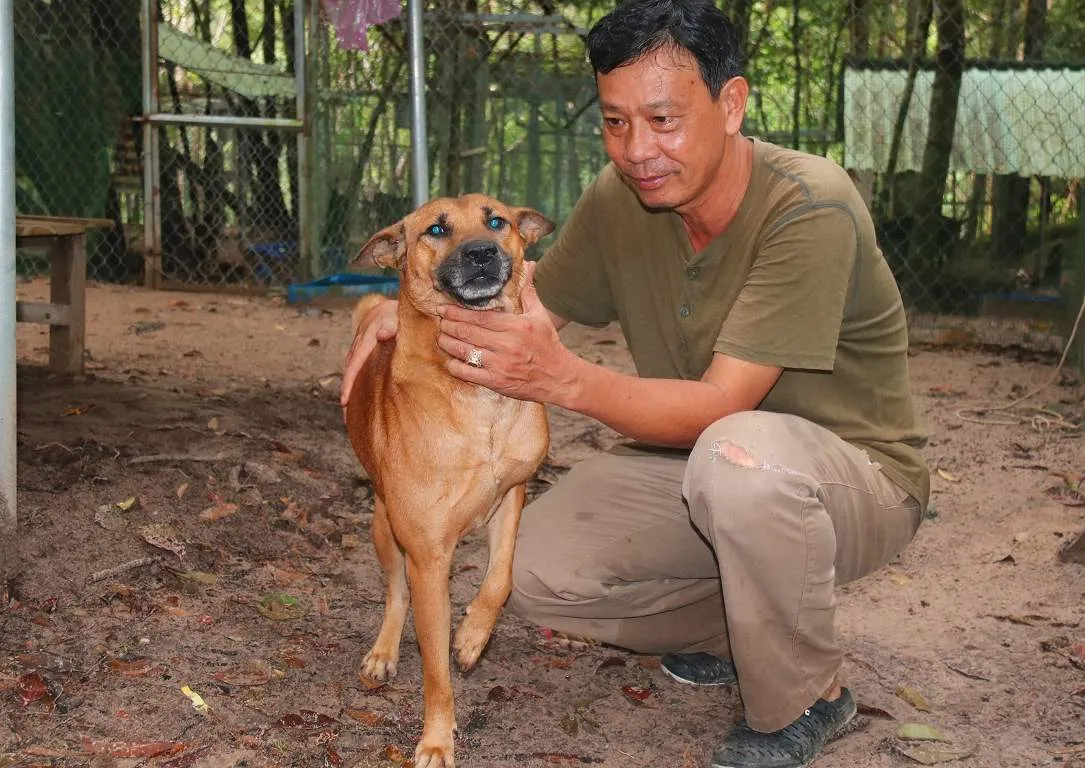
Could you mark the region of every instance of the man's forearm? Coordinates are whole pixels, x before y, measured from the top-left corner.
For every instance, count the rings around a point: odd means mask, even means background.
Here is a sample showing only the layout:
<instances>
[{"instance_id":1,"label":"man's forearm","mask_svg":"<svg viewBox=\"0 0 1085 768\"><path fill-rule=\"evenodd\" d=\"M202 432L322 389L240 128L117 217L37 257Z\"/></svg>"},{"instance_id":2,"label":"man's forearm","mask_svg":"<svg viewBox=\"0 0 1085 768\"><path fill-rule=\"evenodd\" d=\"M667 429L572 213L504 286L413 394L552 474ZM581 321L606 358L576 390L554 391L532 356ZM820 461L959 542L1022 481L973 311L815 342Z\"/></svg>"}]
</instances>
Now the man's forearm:
<instances>
[{"instance_id":1,"label":"man's forearm","mask_svg":"<svg viewBox=\"0 0 1085 768\"><path fill-rule=\"evenodd\" d=\"M740 409L715 385L702 381L640 378L623 374L579 358L572 378L575 383L554 400L554 404L596 419L628 438L659 446L685 448L692 447L703 430L713 422Z\"/></svg>"}]
</instances>

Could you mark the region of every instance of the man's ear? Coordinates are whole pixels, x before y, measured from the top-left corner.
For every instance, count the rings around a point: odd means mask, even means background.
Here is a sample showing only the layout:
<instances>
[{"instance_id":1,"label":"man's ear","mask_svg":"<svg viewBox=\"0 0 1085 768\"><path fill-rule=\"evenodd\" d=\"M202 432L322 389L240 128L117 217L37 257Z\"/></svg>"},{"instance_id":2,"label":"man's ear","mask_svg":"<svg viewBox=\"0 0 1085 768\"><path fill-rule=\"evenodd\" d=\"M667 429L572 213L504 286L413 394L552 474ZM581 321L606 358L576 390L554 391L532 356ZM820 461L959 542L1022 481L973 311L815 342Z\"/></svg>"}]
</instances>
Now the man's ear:
<instances>
[{"instance_id":1,"label":"man's ear","mask_svg":"<svg viewBox=\"0 0 1085 768\"><path fill-rule=\"evenodd\" d=\"M360 250L350 266L360 266L370 263L380 267L398 269L406 251L406 236L404 223L400 221L384 229L372 236Z\"/></svg>"},{"instance_id":2,"label":"man's ear","mask_svg":"<svg viewBox=\"0 0 1085 768\"><path fill-rule=\"evenodd\" d=\"M519 207L512 210L521 238L525 241L525 245L530 246L549 234L555 229L555 223L533 209L526 207Z\"/></svg>"}]
</instances>

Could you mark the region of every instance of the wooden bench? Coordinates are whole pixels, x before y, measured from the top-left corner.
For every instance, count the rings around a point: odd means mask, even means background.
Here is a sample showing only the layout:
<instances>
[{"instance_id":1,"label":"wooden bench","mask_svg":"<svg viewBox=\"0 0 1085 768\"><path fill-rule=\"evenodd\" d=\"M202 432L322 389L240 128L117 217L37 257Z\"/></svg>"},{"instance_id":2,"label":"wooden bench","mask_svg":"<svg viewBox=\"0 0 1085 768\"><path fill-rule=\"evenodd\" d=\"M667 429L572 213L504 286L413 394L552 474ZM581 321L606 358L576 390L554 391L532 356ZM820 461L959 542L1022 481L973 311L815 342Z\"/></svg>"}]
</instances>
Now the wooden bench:
<instances>
[{"instance_id":1,"label":"wooden bench","mask_svg":"<svg viewBox=\"0 0 1085 768\"><path fill-rule=\"evenodd\" d=\"M53 372L63 374L79 374L83 372L85 336L86 238L87 230L114 227L114 221L106 219L29 216L16 215L16 246L29 248L44 247L49 250L51 265L50 302L16 301L16 321L50 325L49 367Z\"/></svg>"}]
</instances>

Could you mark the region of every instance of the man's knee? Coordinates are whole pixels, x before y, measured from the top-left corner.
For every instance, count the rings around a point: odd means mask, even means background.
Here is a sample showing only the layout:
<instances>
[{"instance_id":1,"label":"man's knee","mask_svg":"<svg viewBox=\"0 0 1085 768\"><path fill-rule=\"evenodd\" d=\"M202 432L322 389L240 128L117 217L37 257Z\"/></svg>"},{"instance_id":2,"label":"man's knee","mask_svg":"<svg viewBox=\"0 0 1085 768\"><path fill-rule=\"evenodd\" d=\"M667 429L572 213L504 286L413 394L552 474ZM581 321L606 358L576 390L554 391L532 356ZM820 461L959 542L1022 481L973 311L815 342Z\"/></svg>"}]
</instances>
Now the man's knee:
<instances>
[{"instance_id":1,"label":"man's knee","mask_svg":"<svg viewBox=\"0 0 1085 768\"><path fill-rule=\"evenodd\" d=\"M771 510L774 501L785 484L793 494L796 484L807 487L800 489L804 495L816 492L811 479L789 467L781 458L798 425L797 417L761 411L743 411L713 422L700 436L691 453L684 478L683 491L691 510L691 519L703 534L710 521L715 527L726 526L744 527L754 524Z\"/></svg>"}]
</instances>

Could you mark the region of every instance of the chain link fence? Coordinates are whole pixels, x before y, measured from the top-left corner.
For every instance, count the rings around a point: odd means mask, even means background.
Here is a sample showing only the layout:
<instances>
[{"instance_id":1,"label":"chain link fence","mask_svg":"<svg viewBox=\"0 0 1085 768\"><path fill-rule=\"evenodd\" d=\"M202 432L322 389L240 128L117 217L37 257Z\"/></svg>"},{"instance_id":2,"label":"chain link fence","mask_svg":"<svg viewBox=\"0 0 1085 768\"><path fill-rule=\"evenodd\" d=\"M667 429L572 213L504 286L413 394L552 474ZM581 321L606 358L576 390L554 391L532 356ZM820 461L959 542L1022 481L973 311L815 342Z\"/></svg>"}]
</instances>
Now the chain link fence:
<instances>
[{"instance_id":1,"label":"chain link fence","mask_svg":"<svg viewBox=\"0 0 1085 768\"><path fill-rule=\"evenodd\" d=\"M292 0L159 1L158 112L248 121L249 125L157 124L160 247L145 245L139 0L16 0L17 170L20 212L111 217L118 226L92 236L89 265L95 279L162 285L277 287L343 271L364 240L411 209L409 61L404 10L396 1L315 0L303 8L309 26L305 110L298 112ZM1058 347L1078 306L1084 272L1078 240L1085 145L1085 14L1080 0L913 0L895 4L865 0L794 0L790 3L721 0L741 31L752 89L746 133L831 157L848 169L870 203L885 253L902 287L916 339L962 332L966 339ZM513 203L535 206L560 223L606 160L584 35L611 4L426 0L423 28L430 194L441 195L483 190ZM299 142L290 120L306 122L305 141ZM25 256L19 270L28 274L38 267Z\"/></svg>"}]
</instances>

